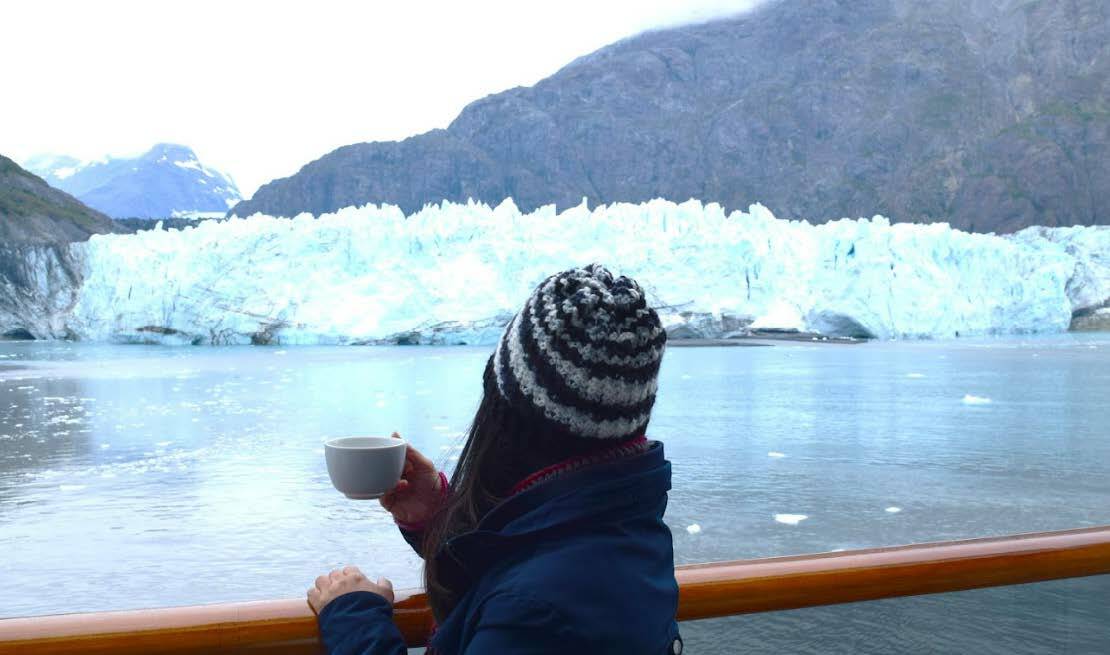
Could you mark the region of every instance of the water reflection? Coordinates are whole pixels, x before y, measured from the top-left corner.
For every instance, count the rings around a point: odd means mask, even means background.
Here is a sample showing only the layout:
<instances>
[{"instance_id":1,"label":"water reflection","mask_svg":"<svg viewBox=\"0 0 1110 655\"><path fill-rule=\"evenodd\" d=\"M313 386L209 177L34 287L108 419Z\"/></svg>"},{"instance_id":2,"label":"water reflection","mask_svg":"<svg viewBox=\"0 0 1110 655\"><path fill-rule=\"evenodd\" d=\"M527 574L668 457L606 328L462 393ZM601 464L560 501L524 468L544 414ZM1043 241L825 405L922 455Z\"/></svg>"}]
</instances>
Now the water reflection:
<instances>
[{"instance_id":1,"label":"water reflection","mask_svg":"<svg viewBox=\"0 0 1110 655\"><path fill-rule=\"evenodd\" d=\"M93 453L91 442L92 429L88 424L89 403L80 380L49 378L25 378L17 371L10 371L0 382L0 517L7 506L35 489L28 481L37 474L71 462L91 461Z\"/></svg>"}]
</instances>

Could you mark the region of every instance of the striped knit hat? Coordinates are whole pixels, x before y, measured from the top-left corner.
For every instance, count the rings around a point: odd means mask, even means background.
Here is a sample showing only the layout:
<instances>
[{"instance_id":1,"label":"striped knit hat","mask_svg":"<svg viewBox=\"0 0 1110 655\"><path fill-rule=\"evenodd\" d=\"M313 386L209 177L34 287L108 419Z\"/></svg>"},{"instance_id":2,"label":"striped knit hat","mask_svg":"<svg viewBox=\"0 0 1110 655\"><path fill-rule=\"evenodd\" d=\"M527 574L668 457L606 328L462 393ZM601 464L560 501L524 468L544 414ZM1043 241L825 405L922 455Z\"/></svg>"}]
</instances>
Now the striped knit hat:
<instances>
[{"instance_id":1,"label":"striped knit hat","mask_svg":"<svg viewBox=\"0 0 1110 655\"><path fill-rule=\"evenodd\" d=\"M570 270L548 277L532 294L522 311L510 322L492 359L499 392L513 407L555 424L577 437L623 440L643 434L656 396L658 372L667 337L656 312L647 306L644 292L634 280L623 276L616 278L599 263Z\"/></svg>"}]
</instances>

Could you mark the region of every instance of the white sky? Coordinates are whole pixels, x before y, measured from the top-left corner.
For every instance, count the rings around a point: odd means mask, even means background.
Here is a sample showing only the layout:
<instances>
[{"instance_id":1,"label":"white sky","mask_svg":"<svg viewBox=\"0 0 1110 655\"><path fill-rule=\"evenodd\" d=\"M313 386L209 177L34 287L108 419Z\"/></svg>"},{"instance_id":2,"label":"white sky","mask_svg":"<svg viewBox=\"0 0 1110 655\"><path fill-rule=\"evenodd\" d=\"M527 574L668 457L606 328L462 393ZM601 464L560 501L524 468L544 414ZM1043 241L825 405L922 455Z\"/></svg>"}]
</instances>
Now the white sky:
<instances>
[{"instance_id":1,"label":"white sky","mask_svg":"<svg viewBox=\"0 0 1110 655\"><path fill-rule=\"evenodd\" d=\"M232 174L246 197L268 180L293 174L304 164L342 145L365 141L398 139L447 125L469 101L515 86L533 84L578 56L645 29L738 13L763 0L569 0L537 2L528 0L382 1L305 0L300 2L240 0L41 0L5 3L0 26L0 61L5 62L0 117L0 153L21 160L42 152L70 154L83 159L136 154L161 141L191 145L202 162Z\"/></svg>"}]
</instances>

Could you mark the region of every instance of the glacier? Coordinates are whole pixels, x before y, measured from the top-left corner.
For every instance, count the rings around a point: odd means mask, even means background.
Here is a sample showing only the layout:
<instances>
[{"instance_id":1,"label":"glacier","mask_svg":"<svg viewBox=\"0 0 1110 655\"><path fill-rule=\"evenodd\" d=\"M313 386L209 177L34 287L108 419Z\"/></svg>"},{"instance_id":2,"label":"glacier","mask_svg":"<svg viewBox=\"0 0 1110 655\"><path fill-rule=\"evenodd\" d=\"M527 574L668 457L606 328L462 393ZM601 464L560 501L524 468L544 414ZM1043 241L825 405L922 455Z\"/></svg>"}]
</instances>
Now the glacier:
<instances>
[{"instance_id":1,"label":"glacier","mask_svg":"<svg viewBox=\"0 0 1110 655\"><path fill-rule=\"evenodd\" d=\"M1097 313L1110 305L1110 227L1032 228L1007 236L964 233L943 224L893 224L883 216L819 224L777 218L764 206L728 213L715 203L656 201L522 212L508 199L495 208L479 203L430 205L408 216L392 205L353 207L316 217L306 214L289 219L261 215L200 223L180 230L157 229L130 235L99 235L70 247L84 279L64 320L66 334L89 341L200 344L492 343L535 285L552 272L596 261L640 281L674 337L718 338L770 327L886 340L1068 331L1074 315Z\"/></svg>"}]
</instances>

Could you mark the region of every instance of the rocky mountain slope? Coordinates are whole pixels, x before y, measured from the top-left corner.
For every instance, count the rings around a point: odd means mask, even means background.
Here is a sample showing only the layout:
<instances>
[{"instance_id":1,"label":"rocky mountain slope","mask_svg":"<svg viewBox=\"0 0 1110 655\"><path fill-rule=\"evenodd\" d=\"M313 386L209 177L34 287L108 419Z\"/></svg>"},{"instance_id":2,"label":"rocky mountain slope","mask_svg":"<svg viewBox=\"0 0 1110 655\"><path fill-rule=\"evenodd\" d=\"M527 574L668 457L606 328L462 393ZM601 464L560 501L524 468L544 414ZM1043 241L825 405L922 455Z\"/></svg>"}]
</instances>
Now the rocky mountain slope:
<instances>
[{"instance_id":1,"label":"rocky mountain slope","mask_svg":"<svg viewBox=\"0 0 1110 655\"><path fill-rule=\"evenodd\" d=\"M408 212L441 200L479 199L494 205L510 195L524 211L551 202L563 208L581 203L697 198L733 209L761 201L780 216L821 220L882 214L898 221L947 221L960 229L1009 232L1031 225L1059 226L1110 223L1110 107L1110 3L1098 0L776 0L753 13L730 19L642 34L578 59L533 87L512 89L474 102L448 127L400 141L345 146L264 187L232 210L235 215L321 213L352 205L389 202Z\"/></svg>"},{"instance_id":2,"label":"rocky mountain slope","mask_svg":"<svg viewBox=\"0 0 1110 655\"><path fill-rule=\"evenodd\" d=\"M82 162L72 157L61 155L40 155L25 162L28 168L40 175L52 185L74 195L90 206L116 218L168 218L180 213L225 211L241 199L240 192L230 177L201 163L189 147L173 144L158 144L141 156L133 158L113 158L97 162Z\"/></svg>"},{"instance_id":3,"label":"rocky mountain slope","mask_svg":"<svg viewBox=\"0 0 1110 655\"><path fill-rule=\"evenodd\" d=\"M11 246L54 244L85 240L92 234L123 231L108 217L88 207L68 194L51 187L43 180L23 169L12 160L0 154L0 245Z\"/></svg>"},{"instance_id":4,"label":"rocky mountain slope","mask_svg":"<svg viewBox=\"0 0 1110 655\"><path fill-rule=\"evenodd\" d=\"M90 235L125 231L106 216L89 208L71 196L51 187L44 181L21 168L10 159L0 155L0 338L28 338L65 336L64 315L73 307L82 276L80 264L67 247L70 242L87 240Z\"/></svg>"}]
</instances>

